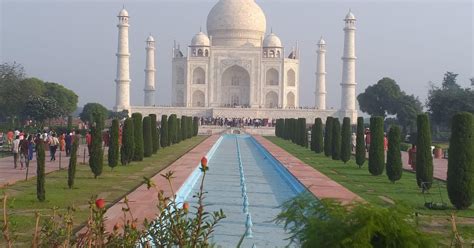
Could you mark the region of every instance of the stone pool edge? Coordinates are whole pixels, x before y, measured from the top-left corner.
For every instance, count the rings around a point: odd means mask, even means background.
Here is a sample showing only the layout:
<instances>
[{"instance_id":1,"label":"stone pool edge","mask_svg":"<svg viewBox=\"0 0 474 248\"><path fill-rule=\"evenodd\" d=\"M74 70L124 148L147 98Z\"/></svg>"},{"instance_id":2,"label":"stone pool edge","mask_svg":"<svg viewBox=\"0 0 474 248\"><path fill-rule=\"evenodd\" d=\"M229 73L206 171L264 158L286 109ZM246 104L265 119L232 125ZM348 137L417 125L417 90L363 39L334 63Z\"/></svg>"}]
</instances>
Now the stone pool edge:
<instances>
[{"instance_id":1,"label":"stone pool edge","mask_svg":"<svg viewBox=\"0 0 474 248\"><path fill-rule=\"evenodd\" d=\"M272 142L259 135L252 135L252 138L256 141L276 160L310 192L318 199L331 199L336 200L344 204L350 203L356 201L365 201L361 197L331 179L314 168L308 165Z\"/></svg>"}]
</instances>

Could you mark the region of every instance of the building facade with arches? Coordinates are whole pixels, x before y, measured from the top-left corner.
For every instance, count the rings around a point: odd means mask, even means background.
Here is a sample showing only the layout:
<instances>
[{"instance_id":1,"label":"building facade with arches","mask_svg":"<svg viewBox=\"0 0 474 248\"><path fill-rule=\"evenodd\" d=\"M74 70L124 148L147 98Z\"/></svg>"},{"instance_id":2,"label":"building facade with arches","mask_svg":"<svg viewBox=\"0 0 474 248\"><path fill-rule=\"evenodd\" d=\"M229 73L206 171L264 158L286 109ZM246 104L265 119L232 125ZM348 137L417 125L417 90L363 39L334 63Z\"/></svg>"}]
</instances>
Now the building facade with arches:
<instances>
[{"instance_id":1,"label":"building facade with arches","mask_svg":"<svg viewBox=\"0 0 474 248\"><path fill-rule=\"evenodd\" d=\"M207 34L200 31L192 38L191 43L185 52L178 46L173 47L172 76L172 107L193 107L244 108L272 108L289 109L298 107L299 97L299 57L297 47L286 51L279 37L272 32L266 35L266 28L267 24L264 12L253 0L232 1L221 0L212 9L207 18Z\"/></svg>"}]
</instances>

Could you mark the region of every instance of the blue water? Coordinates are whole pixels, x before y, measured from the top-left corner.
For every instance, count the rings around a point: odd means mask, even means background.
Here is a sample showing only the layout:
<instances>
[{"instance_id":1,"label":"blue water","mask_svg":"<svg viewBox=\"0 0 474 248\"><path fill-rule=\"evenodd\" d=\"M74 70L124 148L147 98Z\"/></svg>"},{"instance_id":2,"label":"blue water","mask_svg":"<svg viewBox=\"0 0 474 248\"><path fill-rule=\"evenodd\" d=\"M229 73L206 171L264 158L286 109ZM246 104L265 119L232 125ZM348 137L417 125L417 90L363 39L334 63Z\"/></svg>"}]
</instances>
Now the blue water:
<instances>
[{"instance_id":1,"label":"blue water","mask_svg":"<svg viewBox=\"0 0 474 248\"><path fill-rule=\"evenodd\" d=\"M281 211L280 206L286 201L294 197L306 189L262 147L251 137L247 135L223 135L208 156L210 157L208 165L210 169L206 174L205 183L205 191L207 191L205 202L207 212L223 210L227 218L221 221L210 241L221 247L236 247L242 235L247 234L241 247L283 247L288 245L288 236L281 225L277 225L273 220ZM194 207L198 200L192 197L199 188L201 179L188 182L190 191L185 198ZM242 195L247 195L248 206L244 212L245 199ZM250 218L253 226L248 226ZM244 187L246 194L242 194ZM195 179L202 176L198 174ZM243 184L241 177L245 179Z\"/></svg>"}]
</instances>

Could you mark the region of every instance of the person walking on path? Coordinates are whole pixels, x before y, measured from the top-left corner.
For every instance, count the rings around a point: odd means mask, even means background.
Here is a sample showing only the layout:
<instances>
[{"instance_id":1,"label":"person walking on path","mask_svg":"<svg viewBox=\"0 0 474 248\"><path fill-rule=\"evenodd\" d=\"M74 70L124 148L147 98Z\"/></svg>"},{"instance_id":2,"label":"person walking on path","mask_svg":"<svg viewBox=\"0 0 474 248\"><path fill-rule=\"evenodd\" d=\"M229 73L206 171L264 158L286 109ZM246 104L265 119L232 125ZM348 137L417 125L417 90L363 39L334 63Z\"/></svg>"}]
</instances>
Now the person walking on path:
<instances>
[{"instance_id":1,"label":"person walking on path","mask_svg":"<svg viewBox=\"0 0 474 248\"><path fill-rule=\"evenodd\" d=\"M60 151L65 151L65 133L64 133L60 135L58 139L59 139L59 145Z\"/></svg>"},{"instance_id":2,"label":"person walking on path","mask_svg":"<svg viewBox=\"0 0 474 248\"><path fill-rule=\"evenodd\" d=\"M65 139L65 146L66 156L69 156L71 151L72 145L72 133L68 133L65 138L64 141Z\"/></svg>"},{"instance_id":3,"label":"person walking on path","mask_svg":"<svg viewBox=\"0 0 474 248\"><path fill-rule=\"evenodd\" d=\"M92 143L92 137L90 132L87 132L85 139L86 137L86 141L88 149L88 154L90 154Z\"/></svg>"},{"instance_id":4,"label":"person walking on path","mask_svg":"<svg viewBox=\"0 0 474 248\"><path fill-rule=\"evenodd\" d=\"M58 148L59 142L59 141L55 134L52 134L52 135L49 141L50 153L51 157L50 161L54 161L56 160L55 156L57 148Z\"/></svg>"},{"instance_id":5,"label":"person walking on path","mask_svg":"<svg viewBox=\"0 0 474 248\"><path fill-rule=\"evenodd\" d=\"M352 147L352 151L356 152L355 151L357 142L357 137L355 133L352 133L351 140Z\"/></svg>"},{"instance_id":6,"label":"person walking on path","mask_svg":"<svg viewBox=\"0 0 474 248\"><path fill-rule=\"evenodd\" d=\"M20 142L19 154L20 158L20 166L21 166L20 170L23 170L24 166L24 164L27 168L29 165L29 141L26 139L22 139Z\"/></svg>"},{"instance_id":7,"label":"person walking on path","mask_svg":"<svg viewBox=\"0 0 474 248\"><path fill-rule=\"evenodd\" d=\"M19 136L17 136L16 135L15 140L12 141L12 151L14 159L14 168L16 169L17 167L18 159L20 148L20 143Z\"/></svg>"}]
</instances>

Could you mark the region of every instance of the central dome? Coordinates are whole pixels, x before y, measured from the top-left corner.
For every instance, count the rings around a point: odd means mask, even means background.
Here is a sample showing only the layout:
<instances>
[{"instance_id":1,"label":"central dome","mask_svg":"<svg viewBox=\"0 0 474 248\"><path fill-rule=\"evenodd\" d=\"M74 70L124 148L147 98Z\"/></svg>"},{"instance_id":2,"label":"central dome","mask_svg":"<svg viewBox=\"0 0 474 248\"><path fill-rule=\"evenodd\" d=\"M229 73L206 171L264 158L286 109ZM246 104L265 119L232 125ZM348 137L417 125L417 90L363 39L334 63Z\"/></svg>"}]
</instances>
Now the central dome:
<instances>
[{"instance_id":1,"label":"central dome","mask_svg":"<svg viewBox=\"0 0 474 248\"><path fill-rule=\"evenodd\" d=\"M212 45L223 46L241 46L250 43L255 46L259 47L266 30L266 20L265 15L261 8L256 4L254 0L220 0L211 10L207 18L207 28L209 36L212 36Z\"/></svg>"}]
</instances>

